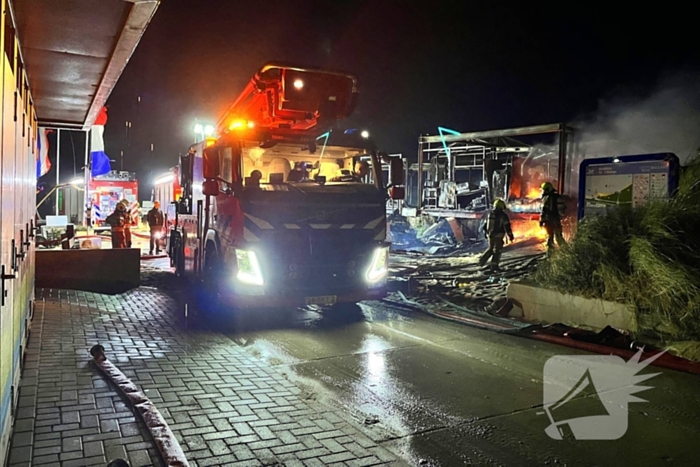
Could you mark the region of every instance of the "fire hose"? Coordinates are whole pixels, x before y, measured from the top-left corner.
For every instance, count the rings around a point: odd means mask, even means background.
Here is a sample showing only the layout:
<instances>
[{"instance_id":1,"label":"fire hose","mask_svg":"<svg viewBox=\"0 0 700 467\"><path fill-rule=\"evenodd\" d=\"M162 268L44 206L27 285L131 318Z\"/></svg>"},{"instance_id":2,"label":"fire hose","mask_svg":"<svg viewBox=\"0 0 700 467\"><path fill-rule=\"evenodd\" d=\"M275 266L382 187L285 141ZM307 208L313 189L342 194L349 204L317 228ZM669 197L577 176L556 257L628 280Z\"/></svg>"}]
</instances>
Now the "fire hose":
<instances>
[{"instance_id":1,"label":"fire hose","mask_svg":"<svg viewBox=\"0 0 700 467\"><path fill-rule=\"evenodd\" d=\"M171 467L189 467L189 464L180 445L164 419L155 406L139 388L105 357L105 348L99 344L92 347L90 351L94 363L126 397L138 412L149 430L166 466Z\"/></svg>"}]
</instances>

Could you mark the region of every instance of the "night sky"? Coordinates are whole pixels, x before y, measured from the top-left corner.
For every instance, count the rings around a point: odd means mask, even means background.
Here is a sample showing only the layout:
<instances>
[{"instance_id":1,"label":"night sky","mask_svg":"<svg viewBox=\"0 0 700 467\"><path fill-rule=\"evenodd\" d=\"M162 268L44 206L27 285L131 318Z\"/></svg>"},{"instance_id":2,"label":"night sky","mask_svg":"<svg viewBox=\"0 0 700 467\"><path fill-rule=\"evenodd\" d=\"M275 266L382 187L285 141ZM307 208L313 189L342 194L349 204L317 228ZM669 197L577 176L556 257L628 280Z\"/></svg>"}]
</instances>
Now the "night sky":
<instances>
[{"instance_id":1,"label":"night sky","mask_svg":"<svg viewBox=\"0 0 700 467\"><path fill-rule=\"evenodd\" d=\"M559 2L554 8L533 2L519 2L519 6L502 6L501 2L433 1L276 1L164 0L108 102L110 119L105 132L107 153L115 160L124 151L124 170L136 171L141 182L141 198L149 198L152 178L177 163L177 158L193 141L193 120L215 122L258 68L268 61L283 61L348 70L360 76L360 105L345 127L368 128L382 150L414 156L419 134L435 134L439 125L462 131L476 131L566 121L595 111L601 101L621 93L645 98L662 74L699 71L699 31L694 15L674 8L611 10L611 2L595 8L588 2ZM133 122L127 142L124 121Z\"/></svg>"}]
</instances>

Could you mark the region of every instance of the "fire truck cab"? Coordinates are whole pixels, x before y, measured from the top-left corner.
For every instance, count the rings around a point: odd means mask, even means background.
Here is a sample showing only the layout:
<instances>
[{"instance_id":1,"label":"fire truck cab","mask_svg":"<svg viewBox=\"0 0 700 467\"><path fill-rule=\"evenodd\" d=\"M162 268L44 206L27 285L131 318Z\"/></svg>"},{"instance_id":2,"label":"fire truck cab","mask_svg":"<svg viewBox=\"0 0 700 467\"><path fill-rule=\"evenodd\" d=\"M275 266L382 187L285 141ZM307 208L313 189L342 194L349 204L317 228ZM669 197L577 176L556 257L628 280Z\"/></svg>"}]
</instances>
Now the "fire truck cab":
<instances>
[{"instance_id":1,"label":"fire truck cab","mask_svg":"<svg viewBox=\"0 0 700 467\"><path fill-rule=\"evenodd\" d=\"M357 79L351 74L271 64L258 72L217 126L218 137L196 143L180 161L179 172L182 195L176 205L177 218L170 234L170 254L178 274L191 275L201 281L203 290L237 307L250 308L309 305L333 305L383 297L386 292L389 246L386 242L386 199L403 197L402 161L377 152L372 141L358 133L325 130L350 114L357 101ZM382 160L394 166L395 186L388 187L382 181Z\"/></svg>"}]
</instances>

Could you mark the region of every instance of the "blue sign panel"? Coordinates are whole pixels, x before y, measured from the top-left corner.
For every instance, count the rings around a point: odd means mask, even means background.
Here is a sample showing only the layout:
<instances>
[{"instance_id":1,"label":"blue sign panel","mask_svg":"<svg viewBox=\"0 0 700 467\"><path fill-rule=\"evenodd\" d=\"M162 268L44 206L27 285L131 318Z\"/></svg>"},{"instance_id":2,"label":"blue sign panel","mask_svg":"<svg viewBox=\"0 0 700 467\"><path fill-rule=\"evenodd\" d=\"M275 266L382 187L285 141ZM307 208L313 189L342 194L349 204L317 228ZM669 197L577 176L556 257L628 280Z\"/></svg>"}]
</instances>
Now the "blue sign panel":
<instances>
[{"instance_id":1,"label":"blue sign panel","mask_svg":"<svg viewBox=\"0 0 700 467\"><path fill-rule=\"evenodd\" d=\"M670 153L628 156L584 160L581 165L579 187L579 203L578 216L580 220L583 216L603 214L608 209L620 206L640 207L651 201L668 199L677 188L679 163L677 157Z\"/></svg>"}]
</instances>

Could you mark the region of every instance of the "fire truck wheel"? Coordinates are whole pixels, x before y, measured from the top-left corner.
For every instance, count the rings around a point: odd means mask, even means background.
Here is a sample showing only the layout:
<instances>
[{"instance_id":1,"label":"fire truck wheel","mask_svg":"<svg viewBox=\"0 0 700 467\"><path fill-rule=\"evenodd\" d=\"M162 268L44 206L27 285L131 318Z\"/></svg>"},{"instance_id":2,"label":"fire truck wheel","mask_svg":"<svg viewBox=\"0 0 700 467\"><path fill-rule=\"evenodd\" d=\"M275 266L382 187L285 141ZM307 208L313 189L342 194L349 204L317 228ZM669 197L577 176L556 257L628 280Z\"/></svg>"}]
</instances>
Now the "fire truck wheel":
<instances>
[{"instance_id":1,"label":"fire truck wheel","mask_svg":"<svg viewBox=\"0 0 700 467\"><path fill-rule=\"evenodd\" d=\"M179 233L174 232L172 237L171 254L171 266L175 268L177 277L182 277L185 272L185 267L183 245L181 238Z\"/></svg>"},{"instance_id":2,"label":"fire truck wheel","mask_svg":"<svg viewBox=\"0 0 700 467\"><path fill-rule=\"evenodd\" d=\"M203 281L206 289L212 294L219 294L220 267L220 263L218 255L213 244L212 243L208 243L205 249L206 253L203 275Z\"/></svg>"}]
</instances>

